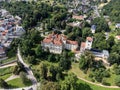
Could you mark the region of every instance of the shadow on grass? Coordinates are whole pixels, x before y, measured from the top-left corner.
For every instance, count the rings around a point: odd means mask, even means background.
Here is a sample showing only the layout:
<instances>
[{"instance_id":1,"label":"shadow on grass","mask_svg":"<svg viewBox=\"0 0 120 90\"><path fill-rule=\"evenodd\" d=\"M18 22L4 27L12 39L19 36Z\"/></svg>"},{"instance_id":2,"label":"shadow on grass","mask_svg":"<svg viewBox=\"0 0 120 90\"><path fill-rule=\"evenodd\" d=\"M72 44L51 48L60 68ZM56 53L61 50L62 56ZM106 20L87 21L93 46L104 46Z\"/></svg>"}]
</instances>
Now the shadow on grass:
<instances>
[{"instance_id":1,"label":"shadow on grass","mask_svg":"<svg viewBox=\"0 0 120 90\"><path fill-rule=\"evenodd\" d=\"M76 90L94 90L87 84L79 83L78 85L78 89Z\"/></svg>"},{"instance_id":2,"label":"shadow on grass","mask_svg":"<svg viewBox=\"0 0 120 90\"><path fill-rule=\"evenodd\" d=\"M18 88L20 87L13 85L9 84L9 89Z\"/></svg>"}]
</instances>

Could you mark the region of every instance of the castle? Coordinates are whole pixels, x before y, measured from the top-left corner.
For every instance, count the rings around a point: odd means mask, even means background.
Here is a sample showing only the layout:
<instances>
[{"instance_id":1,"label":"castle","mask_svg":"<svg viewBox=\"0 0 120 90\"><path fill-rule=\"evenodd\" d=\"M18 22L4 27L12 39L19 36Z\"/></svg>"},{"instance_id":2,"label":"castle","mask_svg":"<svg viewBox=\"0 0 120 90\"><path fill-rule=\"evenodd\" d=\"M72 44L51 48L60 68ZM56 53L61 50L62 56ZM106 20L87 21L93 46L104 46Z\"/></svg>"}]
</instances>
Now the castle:
<instances>
[{"instance_id":1,"label":"castle","mask_svg":"<svg viewBox=\"0 0 120 90\"><path fill-rule=\"evenodd\" d=\"M48 49L50 53L61 54L64 49L71 50L72 50L72 51L77 49L78 45L78 42L76 41L68 40L66 36L62 34L57 34L53 32L54 33L50 34L45 38L44 39L41 43L41 45L45 52L47 49Z\"/></svg>"}]
</instances>

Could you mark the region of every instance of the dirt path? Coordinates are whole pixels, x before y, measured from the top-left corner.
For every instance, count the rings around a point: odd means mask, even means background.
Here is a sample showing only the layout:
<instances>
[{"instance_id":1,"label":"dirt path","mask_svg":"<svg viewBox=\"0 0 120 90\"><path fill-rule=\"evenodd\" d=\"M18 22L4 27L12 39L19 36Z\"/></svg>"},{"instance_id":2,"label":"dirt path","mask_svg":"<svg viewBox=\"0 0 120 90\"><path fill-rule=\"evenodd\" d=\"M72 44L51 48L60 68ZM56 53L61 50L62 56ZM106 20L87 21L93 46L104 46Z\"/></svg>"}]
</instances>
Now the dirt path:
<instances>
[{"instance_id":1,"label":"dirt path","mask_svg":"<svg viewBox=\"0 0 120 90\"><path fill-rule=\"evenodd\" d=\"M108 88L120 88L120 87L116 86L107 86L100 84L95 83L85 79L78 76L76 77L79 78L79 79L91 84L103 87ZM73 73L77 75L74 71Z\"/></svg>"}]
</instances>

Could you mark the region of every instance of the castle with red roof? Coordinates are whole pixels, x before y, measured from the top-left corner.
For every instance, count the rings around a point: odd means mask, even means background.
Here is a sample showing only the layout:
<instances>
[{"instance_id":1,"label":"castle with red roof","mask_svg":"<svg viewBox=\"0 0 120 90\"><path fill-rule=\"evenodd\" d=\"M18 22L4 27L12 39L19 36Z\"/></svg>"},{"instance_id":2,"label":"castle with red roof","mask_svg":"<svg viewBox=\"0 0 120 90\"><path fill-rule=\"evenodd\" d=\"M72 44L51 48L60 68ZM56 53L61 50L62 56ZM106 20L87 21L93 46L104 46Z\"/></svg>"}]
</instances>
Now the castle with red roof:
<instances>
[{"instance_id":1,"label":"castle with red roof","mask_svg":"<svg viewBox=\"0 0 120 90\"><path fill-rule=\"evenodd\" d=\"M72 50L72 51L77 49L78 45L78 42L76 41L68 40L66 36L62 34L57 34L53 32L54 33L50 34L45 38L44 39L41 43L42 48L46 51L47 49L51 52L49 53L61 54L63 50L63 49Z\"/></svg>"}]
</instances>

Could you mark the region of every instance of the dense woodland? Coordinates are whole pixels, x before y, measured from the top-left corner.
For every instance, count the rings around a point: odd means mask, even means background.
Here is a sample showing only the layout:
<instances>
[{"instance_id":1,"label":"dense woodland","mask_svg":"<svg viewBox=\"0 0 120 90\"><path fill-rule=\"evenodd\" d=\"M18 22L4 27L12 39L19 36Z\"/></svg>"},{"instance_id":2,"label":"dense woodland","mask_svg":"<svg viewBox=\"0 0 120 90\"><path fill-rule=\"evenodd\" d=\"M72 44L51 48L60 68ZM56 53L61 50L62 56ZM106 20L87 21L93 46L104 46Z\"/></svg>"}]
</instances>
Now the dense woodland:
<instances>
[{"instance_id":1,"label":"dense woodland","mask_svg":"<svg viewBox=\"0 0 120 90\"><path fill-rule=\"evenodd\" d=\"M111 0L110 3L105 6L104 6L103 10L103 14L106 15L110 16L111 21L113 21L117 23L119 23L120 21L120 1L118 0Z\"/></svg>"}]
</instances>

